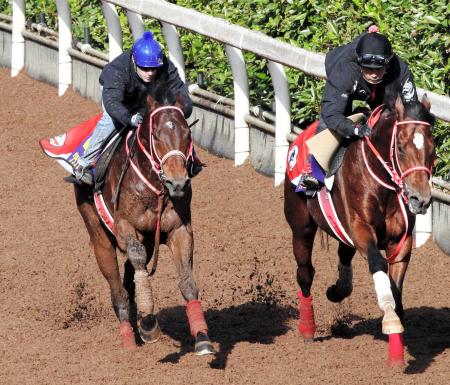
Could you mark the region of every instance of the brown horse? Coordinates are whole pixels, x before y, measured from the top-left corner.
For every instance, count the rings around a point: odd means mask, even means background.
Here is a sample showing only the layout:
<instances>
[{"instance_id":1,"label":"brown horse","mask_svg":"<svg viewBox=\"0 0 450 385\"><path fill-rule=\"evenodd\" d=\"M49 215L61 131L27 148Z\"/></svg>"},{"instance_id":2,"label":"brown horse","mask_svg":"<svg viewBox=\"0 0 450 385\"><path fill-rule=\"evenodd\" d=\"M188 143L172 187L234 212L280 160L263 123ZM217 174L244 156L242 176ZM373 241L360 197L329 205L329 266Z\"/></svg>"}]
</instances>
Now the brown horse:
<instances>
[{"instance_id":1,"label":"brown horse","mask_svg":"<svg viewBox=\"0 0 450 385\"><path fill-rule=\"evenodd\" d=\"M91 188L85 185L75 186L77 207L82 216L90 236L99 268L109 284L113 308L119 320L122 346L126 348L136 348L136 343L130 321L130 307L137 305L137 326L141 339L145 342L154 342L160 337L160 329L155 315L151 285L147 264L153 259L153 273L156 268L157 252L160 243L166 244L171 251L180 278L179 287L187 305L186 311L191 333L195 340L195 353L199 355L215 352L207 334L208 329L198 297L198 291L192 272L194 242L191 221L191 205L192 191L186 167L192 156L192 144L191 133L182 111L183 101L171 94L168 88L160 87L155 96L148 96L147 100L149 111L140 127L134 133L130 131L112 157L99 202L106 202L109 221L102 221L95 206L97 202ZM127 255L123 284L122 285L116 253L117 248ZM109 223L112 231L108 230L105 223Z\"/></svg>"},{"instance_id":2,"label":"brown horse","mask_svg":"<svg viewBox=\"0 0 450 385\"><path fill-rule=\"evenodd\" d=\"M389 335L389 354L388 365L404 365L402 336L403 326L402 285L411 255L412 243L412 232L415 222L415 215L426 211L431 199L430 179L435 150L431 132L434 118L430 113L430 103L425 95L421 102L404 103L397 94L389 97L388 92L384 106L379 109L379 119L372 127L371 137L349 143L342 166L337 173L331 195L334 206L343 228L353 242L354 247L340 240L338 251L339 261L339 276L335 284L328 288L327 296L330 301L339 302L352 293L352 258L357 250L368 262L369 270L373 276L378 304L384 313L382 332ZM286 177L284 213L293 233L293 250L297 264L297 280L300 287L299 294L300 299L299 310L300 314L299 329L305 341L313 341L315 325L312 303L311 288L315 271L311 259L314 239L318 226L336 238L321 212L317 198L308 198L302 193L297 193L290 181ZM386 259L379 251L386 250Z\"/></svg>"}]
</instances>

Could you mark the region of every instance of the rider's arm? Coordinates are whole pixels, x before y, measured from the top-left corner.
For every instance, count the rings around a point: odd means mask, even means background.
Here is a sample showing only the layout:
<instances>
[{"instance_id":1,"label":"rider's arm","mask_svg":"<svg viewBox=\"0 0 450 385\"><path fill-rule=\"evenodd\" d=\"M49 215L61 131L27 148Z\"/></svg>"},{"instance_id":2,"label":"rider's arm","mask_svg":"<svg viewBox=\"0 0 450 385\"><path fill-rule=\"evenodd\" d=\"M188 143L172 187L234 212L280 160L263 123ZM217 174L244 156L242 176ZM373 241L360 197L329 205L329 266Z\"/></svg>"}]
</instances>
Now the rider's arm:
<instances>
[{"instance_id":1,"label":"rider's arm","mask_svg":"<svg viewBox=\"0 0 450 385\"><path fill-rule=\"evenodd\" d=\"M168 64L168 81L170 85L171 90L175 95L180 94L183 99L184 106L183 109L185 118L187 118L191 115L192 111L192 103L191 99L189 95L188 88L185 83L181 79L177 69L173 63L167 58Z\"/></svg>"},{"instance_id":2,"label":"rider's arm","mask_svg":"<svg viewBox=\"0 0 450 385\"><path fill-rule=\"evenodd\" d=\"M398 59L400 70L400 81L402 89L402 93L403 97L406 102L413 101L417 101L418 97L417 92L414 81L413 76L405 62L399 58Z\"/></svg>"},{"instance_id":3,"label":"rider's arm","mask_svg":"<svg viewBox=\"0 0 450 385\"><path fill-rule=\"evenodd\" d=\"M103 71L101 78L103 84L102 101L107 113L116 121L121 123L125 127L130 125L131 117L130 113L124 104L124 97L129 75L125 72L119 70L111 66L106 66Z\"/></svg>"},{"instance_id":4,"label":"rider's arm","mask_svg":"<svg viewBox=\"0 0 450 385\"><path fill-rule=\"evenodd\" d=\"M350 72L349 69L342 68L342 65L337 65L330 74L325 85L321 108L321 118L328 127L344 137L351 137L354 133L354 123L344 115L347 109L349 102L351 105L351 93L353 84L351 77L347 74Z\"/></svg>"}]
</instances>

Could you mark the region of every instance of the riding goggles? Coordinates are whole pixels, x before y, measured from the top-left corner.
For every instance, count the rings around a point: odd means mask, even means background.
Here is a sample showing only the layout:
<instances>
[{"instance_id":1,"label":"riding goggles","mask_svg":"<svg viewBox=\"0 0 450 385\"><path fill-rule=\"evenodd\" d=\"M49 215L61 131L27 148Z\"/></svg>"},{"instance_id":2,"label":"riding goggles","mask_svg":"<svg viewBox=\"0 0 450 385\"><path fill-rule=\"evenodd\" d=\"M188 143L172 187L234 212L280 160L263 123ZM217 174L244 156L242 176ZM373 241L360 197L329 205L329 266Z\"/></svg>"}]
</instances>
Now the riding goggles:
<instances>
[{"instance_id":1,"label":"riding goggles","mask_svg":"<svg viewBox=\"0 0 450 385\"><path fill-rule=\"evenodd\" d=\"M386 57L382 55L366 54L362 54L362 55L358 57L358 61L362 66L366 66L370 68L380 68L385 66L389 63L390 59L390 57Z\"/></svg>"},{"instance_id":2,"label":"riding goggles","mask_svg":"<svg viewBox=\"0 0 450 385\"><path fill-rule=\"evenodd\" d=\"M139 69L145 72L155 72L160 68L158 67L143 67L136 65Z\"/></svg>"}]
</instances>

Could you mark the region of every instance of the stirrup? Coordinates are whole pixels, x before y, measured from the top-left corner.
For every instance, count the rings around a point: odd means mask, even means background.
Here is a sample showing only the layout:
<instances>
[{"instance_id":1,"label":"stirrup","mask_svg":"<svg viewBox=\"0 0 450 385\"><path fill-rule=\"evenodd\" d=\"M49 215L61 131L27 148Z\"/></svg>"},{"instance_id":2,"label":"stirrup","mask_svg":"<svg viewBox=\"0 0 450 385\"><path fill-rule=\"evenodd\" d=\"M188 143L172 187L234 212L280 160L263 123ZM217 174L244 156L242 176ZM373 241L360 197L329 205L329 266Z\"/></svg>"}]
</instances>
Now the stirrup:
<instances>
[{"instance_id":1,"label":"stirrup","mask_svg":"<svg viewBox=\"0 0 450 385\"><path fill-rule=\"evenodd\" d=\"M79 166L74 168L73 174L69 176L63 178L66 182L75 184L80 185L84 183L90 186L93 186L94 182L94 176L93 178L92 168L89 166L83 167Z\"/></svg>"},{"instance_id":2,"label":"stirrup","mask_svg":"<svg viewBox=\"0 0 450 385\"><path fill-rule=\"evenodd\" d=\"M64 181L68 183L80 185L85 184L91 186L95 185L94 184L93 175L89 172L84 173L80 179L79 179L73 175L70 175L63 178Z\"/></svg>"},{"instance_id":3,"label":"stirrup","mask_svg":"<svg viewBox=\"0 0 450 385\"><path fill-rule=\"evenodd\" d=\"M318 180L313 176L308 174L304 174L301 178L300 182L299 184L307 190L318 190L320 186L320 184Z\"/></svg>"}]
</instances>

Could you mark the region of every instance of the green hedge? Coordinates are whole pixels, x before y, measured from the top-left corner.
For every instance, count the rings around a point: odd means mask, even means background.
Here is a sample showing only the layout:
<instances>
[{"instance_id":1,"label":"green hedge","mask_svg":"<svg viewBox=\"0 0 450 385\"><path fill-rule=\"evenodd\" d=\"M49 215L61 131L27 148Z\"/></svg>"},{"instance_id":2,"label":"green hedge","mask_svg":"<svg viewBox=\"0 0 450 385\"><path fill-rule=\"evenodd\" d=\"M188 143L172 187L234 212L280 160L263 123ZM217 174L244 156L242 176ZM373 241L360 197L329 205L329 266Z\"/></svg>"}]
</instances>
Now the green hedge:
<instances>
[{"instance_id":1,"label":"green hedge","mask_svg":"<svg viewBox=\"0 0 450 385\"><path fill-rule=\"evenodd\" d=\"M447 0L420 1L414 0L308 0L171 0L170 2L227 20L233 23L260 31L275 38L312 51L325 53L331 48L350 41L373 24L377 24L381 32L387 35L393 44L394 49L410 66L418 86L443 95L449 95L450 75L450 36L449 32L450 6ZM221 44L185 30L180 30L188 81L195 81L198 72L205 74L208 88L225 96L233 97L231 69ZM305 75L299 71L286 68L292 99L292 114L294 122L301 126L317 117L324 81ZM107 49L107 35L106 24L101 12L99 1L79 0L69 0L73 19L73 34L82 40L83 26L89 25L92 45L99 49ZM251 103L271 107L273 99L273 91L265 60L261 59L250 53L244 53L250 85ZM450 172L450 139L448 124L438 123L435 130L438 153L437 169L439 174L446 175ZM38 22L41 11L47 15L47 24L55 29L57 21L55 0L26 0L26 16ZM118 10L124 33L124 48L130 47L132 40L124 12ZM146 28L153 30L159 41L163 42L159 24L155 21L144 18ZM11 13L10 1L0 0L0 13Z\"/></svg>"}]
</instances>

